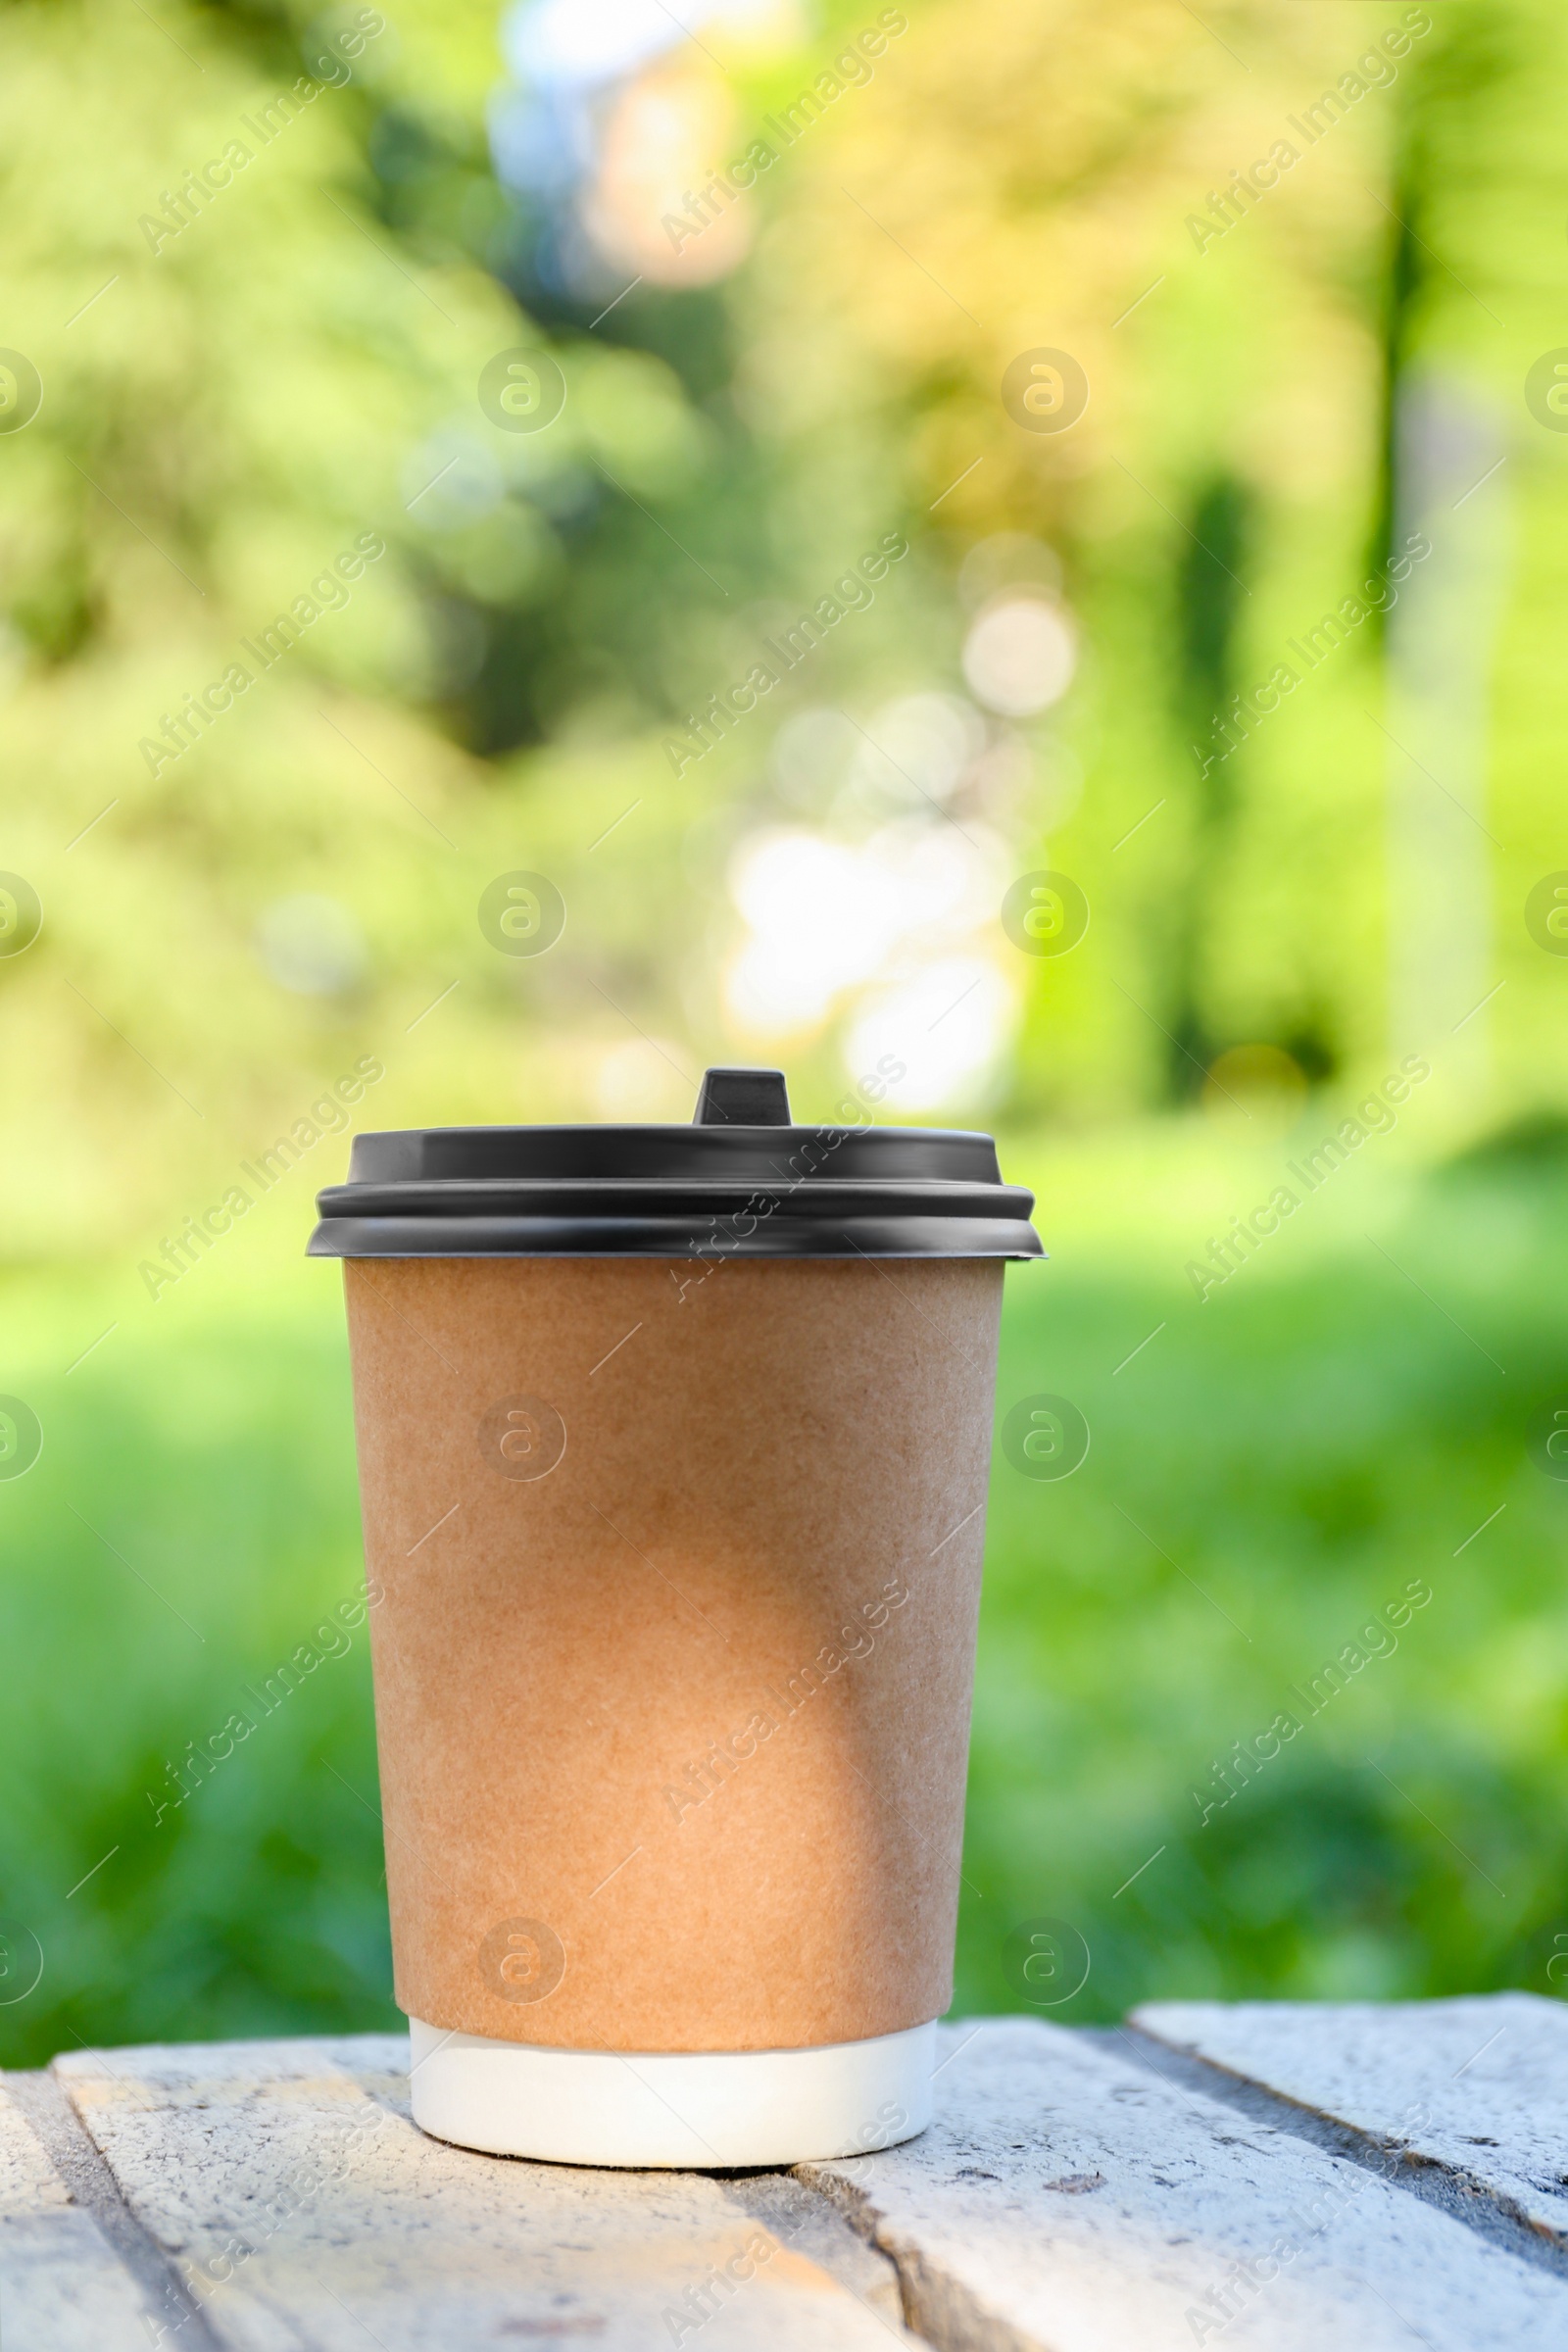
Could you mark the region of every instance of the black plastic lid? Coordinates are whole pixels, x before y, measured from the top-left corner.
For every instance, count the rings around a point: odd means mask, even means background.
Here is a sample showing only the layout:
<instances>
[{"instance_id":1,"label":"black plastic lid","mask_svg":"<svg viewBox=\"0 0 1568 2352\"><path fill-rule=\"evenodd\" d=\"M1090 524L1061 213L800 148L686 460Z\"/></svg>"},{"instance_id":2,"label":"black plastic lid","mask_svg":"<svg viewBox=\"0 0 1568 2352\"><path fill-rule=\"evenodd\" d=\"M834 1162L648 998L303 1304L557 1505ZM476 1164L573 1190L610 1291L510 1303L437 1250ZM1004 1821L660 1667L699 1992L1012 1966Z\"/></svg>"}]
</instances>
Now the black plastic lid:
<instances>
[{"instance_id":1,"label":"black plastic lid","mask_svg":"<svg viewBox=\"0 0 1568 2352\"><path fill-rule=\"evenodd\" d=\"M784 1075L776 1071L714 1069L706 1072L694 1124L451 1128L360 1134L354 1139L348 1182L321 1191L309 1254L338 1257L700 1255L1031 1258L1045 1254L1029 1220L1034 1195L1003 1183L992 1138L973 1132L880 1127L799 1127L791 1123Z\"/></svg>"}]
</instances>

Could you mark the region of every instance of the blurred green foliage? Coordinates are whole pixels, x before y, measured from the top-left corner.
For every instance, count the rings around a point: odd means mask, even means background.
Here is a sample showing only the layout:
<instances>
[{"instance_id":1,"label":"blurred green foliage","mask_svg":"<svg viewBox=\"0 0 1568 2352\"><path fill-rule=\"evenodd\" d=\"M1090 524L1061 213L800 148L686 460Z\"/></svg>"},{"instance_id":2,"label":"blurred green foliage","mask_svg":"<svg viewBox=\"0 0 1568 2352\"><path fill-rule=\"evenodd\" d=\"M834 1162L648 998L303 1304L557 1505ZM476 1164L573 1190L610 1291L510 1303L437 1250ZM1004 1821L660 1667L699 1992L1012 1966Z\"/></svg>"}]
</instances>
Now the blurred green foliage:
<instances>
[{"instance_id":1,"label":"blurred green foliage","mask_svg":"<svg viewBox=\"0 0 1568 2352\"><path fill-rule=\"evenodd\" d=\"M1540 1426L1568 1396L1561 1300L1568 1272L1560 1213L1568 1139L1554 1128L1433 1169L1348 1167L1228 1283L1200 1305L1160 1252L1176 1220L1151 1203L1151 1158L1125 1158L1087 1247L1010 1290L1001 1400L1045 1390L1070 1394L1095 1433L1087 1462L1067 1482L1032 1484L1002 1460L994 1478L966 1858L961 1984L977 2007L1038 1998L1006 1969L1004 1931L1036 1916L1075 1923L1095 1956L1091 1982L1063 2014L1116 2017L1136 1998L1280 1996L1323 1999L1411 1997L1505 1984L1554 1991L1568 1940L1568 1604L1561 1576L1568 1489L1544 1468ZM1374 1622L1414 1588L1430 1592L1392 1637ZM1146 1228L1131 1250L1113 1234L1118 1211ZM1235 1206L1262 1194L1235 1170ZM1283 1711L1300 1730L1260 1740Z\"/></svg>"},{"instance_id":2,"label":"blurred green foliage","mask_svg":"<svg viewBox=\"0 0 1568 2352\"><path fill-rule=\"evenodd\" d=\"M101 2039L388 2023L391 2017L365 1637L320 1666L186 1805L156 1818L168 1767L355 1589L361 1566L336 1286L298 1260L313 1189L343 1172L337 1118L221 1249L153 1299L139 1267L363 1056L381 1064L363 1122L686 1115L705 1061L787 1060L799 1114L825 1118L876 1040L928 1054L887 1115L993 1120L1040 1194L1051 1266L1010 1275L1001 1399L1069 1393L1095 1433L1088 1462L1059 1486L996 1469L960 1948L960 2002L1016 2007L1006 1937L1028 1918L1065 1919L1093 1954L1074 2018L1160 1991L1423 1992L1546 1980L1566 1850L1561 1492L1528 1457L1561 1364L1563 965L1524 925L1526 892L1568 859L1560 810L1568 444L1523 388L1562 333L1566 31L1544 0L1310 10L1272 0L1043 0L731 10L661 38L559 120L597 161L566 182L494 163L544 138L538 40L492 0L317 10L292 0L6 0L0 11L5 345L42 379L37 416L0 436L0 690L8 761L0 860L42 898L41 935L0 966L3 1388L40 1415L44 1457L1 1494L0 1914L44 1950L37 1990L0 2008L0 2060ZM1432 1057L1430 1094L1240 1275L1200 1305L1184 1269L1391 1060L1390 1037ZM1433 1602L1205 1826L1191 1792L1412 1577ZM1393 613L1374 612L1221 762L1215 729L1314 621L1380 569L1416 521L1435 553ZM909 551L754 711L695 760L691 716L890 532ZM884 16L903 24L740 199L677 255L660 222ZM971 633L1010 594L1052 613L1077 663L1064 692L1015 708L976 686ZM167 723L366 533L385 549L185 745ZM1071 956L1023 956L997 919L1006 883L1051 864L1082 884L1094 921ZM551 875L569 912L549 956L498 956L474 917L485 885L514 867ZM1008 365L1042 347L1074 354L1093 393L1070 432L1026 431L998 396ZM548 432L503 430L476 392L485 365L519 346L555 355L568 399ZM1214 236L1216 192L1284 137L1298 160ZM1391 33L1405 42L1315 139L1300 118ZM238 140L251 154L172 231L188 172ZM1442 996L1449 969L1494 992L1472 1020Z\"/></svg>"}]
</instances>

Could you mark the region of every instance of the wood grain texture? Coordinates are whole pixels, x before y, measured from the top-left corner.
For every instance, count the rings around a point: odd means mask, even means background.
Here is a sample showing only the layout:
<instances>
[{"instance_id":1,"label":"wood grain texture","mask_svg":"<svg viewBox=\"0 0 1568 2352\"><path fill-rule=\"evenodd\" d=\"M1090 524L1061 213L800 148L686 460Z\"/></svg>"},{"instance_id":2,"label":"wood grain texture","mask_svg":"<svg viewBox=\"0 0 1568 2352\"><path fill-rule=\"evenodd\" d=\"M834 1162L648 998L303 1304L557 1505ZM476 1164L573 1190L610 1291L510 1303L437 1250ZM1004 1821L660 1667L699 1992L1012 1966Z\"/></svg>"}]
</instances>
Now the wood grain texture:
<instances>
[{"instance_id":1,"label":"wood grain texture","mask_svg":"<svg viewBox=\"0 0 1568 2352\"><path fill-rule=\"evenodd\" d=\"M147 2296L101 2232L93 2218L75 2201L17 2098L0 2086L0 2341L8 2352L147 2352L150 2323L160 2309L157 2296Z\"/></svg>"},{"instance_id":2,"label":"wood grain texture","mask_svg":"<svg viewBox=\"0 0 1568 2352\"><path fill-rule=\"evenodd\" d=\"M1319 2352L1331 2344L1367 2352L1405 2352L1424 2341L1436 2352L1559 2352L1568 2341L1568 2285L1515 2259L1372 2171L1162 2079L1131 2053L1124 2059L1070 2032L1027 2019L946 2028L936 2122L923 2137L874 2156L800 2168L803 2177L839 2197L849 2218L900 2265L909 2324L944 2352L1188 2352L1204 2343L1259 2352Z\"/></svg>"},{"instance_id":3,"label":"wood grain texture","mask_svg":"<svg viewBox=\"0 0 1568 2352\"><path fill-rule=\"evenodd\" d=\"M1473 2141L1497 2196L1526 2186L1556 2127L1558 2012L1509 1995L1372 2011L1186 2005L1144 2016L1170 2038L1078 2033L1026 2018L943 2028L936 2123L922 2138L878 2154L742 2176L600 2172L480 2156L422 2136L411 2124L405 2037L372 2036L72 2053L54 2067L149 2255L137 2280L68 2187L58 2150L0 2093L0 2316L6 2352L223 2351L228 2352L464 2352L491 2343L582 2340L610 2351L850 2352L919 2340L949 2352L1182 2352L1206 2344L1259 2351L1561 2352L1568 2339L1568 2281L1549 2250L1529 2261L1470 2224L1481 2204L1442 2211L1404 2185ZM1237 2090L1216 2075L1213 2096L1179 2048L1226 2047ZM1311 2136L1339 2110L1361 2121L1355 2157ZM1484 2075L1470 2112L1466 2083L1513 2036L1521 2055ZM1251 2069L1290 2086L1282 2098L1254 2086Z\"/></svg>"},{"instance_id":4,"label":"wood grain texture","mask_svg":"<svg viewBox=\"0 0 1568 2352\"><path fill-rule=\"evenodd\" d=\"M142 2226L177 2266L217 2341L235 2352L462 2352L491 2344L580 2340L605 2352L700 2343L704 2352L879 2352L900 2337L892 2275L818 2198L766 2213L708 2176L595 2172L478 2155L424 2137L407 2118L407 2040L378 2037L80 2052L56 2061L56 2070ZM163 2352L184 2341L173 2328L161 2337Z\"/></svg>"},{"instance_id":5,"label":"wood grain texture","mask_svg":"<svg viewBox=\"0 0 1568 2352\"><path fill-rule=\"evenodd\" d=\"M1133 2014L1141 2031L1355 2131L1375 2146L1397 2145L1415 2162L1443 2169L1461 2195L1489 2199L1546 2242L1568 2251L1568 2007L1542 1996L1517 1992L1398 2004L1153 2003Z\"/></svg>"}]
</instances>

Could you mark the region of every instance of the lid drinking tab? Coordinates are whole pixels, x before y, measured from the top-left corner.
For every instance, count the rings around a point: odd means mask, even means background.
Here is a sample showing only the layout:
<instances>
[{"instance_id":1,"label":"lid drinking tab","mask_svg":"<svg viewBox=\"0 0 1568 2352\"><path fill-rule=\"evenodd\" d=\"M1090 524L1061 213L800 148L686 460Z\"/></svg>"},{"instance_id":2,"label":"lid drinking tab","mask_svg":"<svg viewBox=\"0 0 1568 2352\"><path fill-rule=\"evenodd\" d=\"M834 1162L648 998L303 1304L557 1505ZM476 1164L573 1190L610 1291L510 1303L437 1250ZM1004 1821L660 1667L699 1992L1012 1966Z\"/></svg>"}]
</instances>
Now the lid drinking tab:
<instances>
[{"instance_id":1,"label":"lid drinking tab","mask_svg":"<svg viewBox=\"0 0 1568 2352\"><path fill-rule=\"evenodd\" d=\"M789 1127L791 1118L785 1074L779 1070L710 1067L704 1074L693 1123L700 1126L723 1124Z\"/></svg>"}]
</instances>

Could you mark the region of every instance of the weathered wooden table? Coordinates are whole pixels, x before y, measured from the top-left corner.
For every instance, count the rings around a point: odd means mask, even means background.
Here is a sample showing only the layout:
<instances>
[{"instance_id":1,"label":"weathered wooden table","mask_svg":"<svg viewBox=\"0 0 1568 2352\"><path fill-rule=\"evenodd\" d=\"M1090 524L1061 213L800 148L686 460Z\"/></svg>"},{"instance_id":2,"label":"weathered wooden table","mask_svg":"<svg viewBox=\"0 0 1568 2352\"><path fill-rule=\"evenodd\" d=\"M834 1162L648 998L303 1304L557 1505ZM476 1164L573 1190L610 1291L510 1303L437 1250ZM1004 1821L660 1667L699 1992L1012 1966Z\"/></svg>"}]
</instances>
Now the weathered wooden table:
<instances>
[{"instance_id":1,"label":"weathered wooden table","mask_svg":"<svg viewBox=\"0 0 1568 2352\"><path fill-rule=\"evenodd\" d=\"M0 2089L0 2341L8 2352L431 2352L579 2338L608 2352L878 2347L891 2337L964 2351L1163 2352L1201 2344L1366 2352L1424 2344L1434 2352L1568 2352L1568 2009L1535 1995L1508 1994L1390 2007L1156 2004L1116 2030L1068 2030L1029 2018L945 2028L936 2123L919 2140L871 2156L743 2175L591 2172L473 2155L423 2137L408 2118L406 2042L379 2036L79 2052Z\"/></svg>"}]
</instances>

